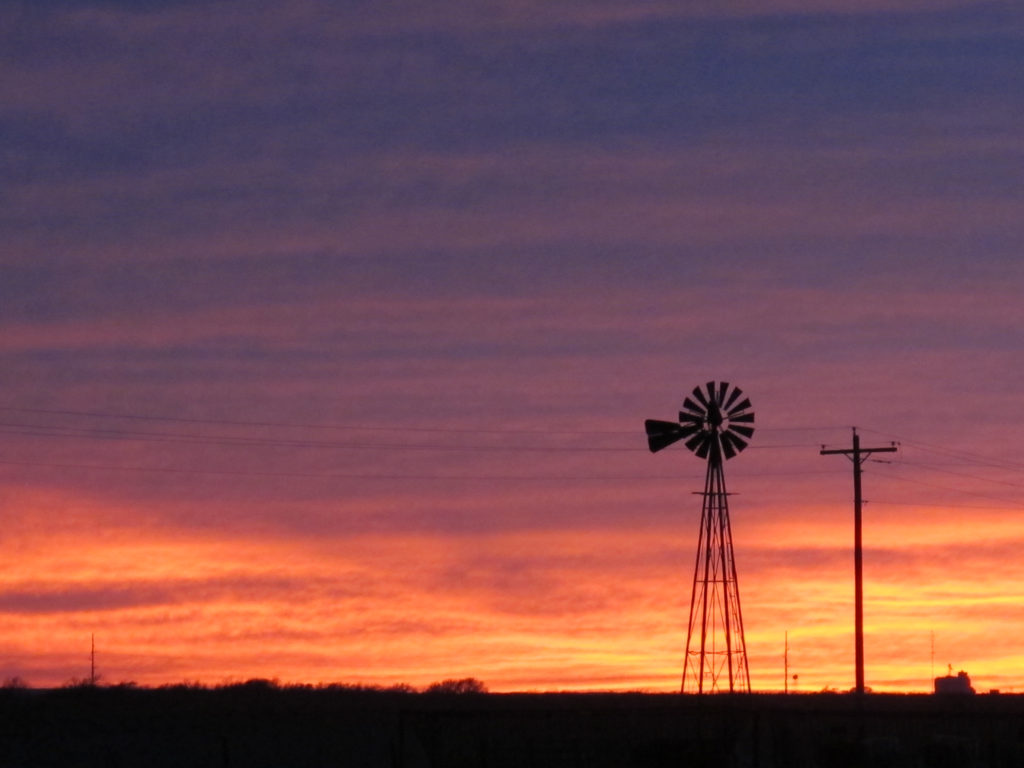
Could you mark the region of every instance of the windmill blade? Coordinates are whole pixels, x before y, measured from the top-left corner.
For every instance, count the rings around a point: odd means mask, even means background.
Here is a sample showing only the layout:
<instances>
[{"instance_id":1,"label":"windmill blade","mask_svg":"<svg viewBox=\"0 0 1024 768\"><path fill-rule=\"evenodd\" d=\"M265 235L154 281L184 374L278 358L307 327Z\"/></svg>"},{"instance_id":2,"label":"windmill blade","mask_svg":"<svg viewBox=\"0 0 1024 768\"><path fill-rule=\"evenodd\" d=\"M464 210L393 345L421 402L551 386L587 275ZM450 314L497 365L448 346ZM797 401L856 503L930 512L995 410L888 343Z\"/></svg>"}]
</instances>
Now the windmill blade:
<instances>
[{"instance_id":1,"label":"windmill blade","mask_svg":"<svg viewBox=\"0 0 1024 768\"><path fill-rule=\"evenodd\" d=\"M709 406L708 400L700 386L695 387L692 393L695 398L700 402L704 410L707 410ZM685 406L685 400L684 403Z\"/></svg>"},{"instance_id":2,"label":"windmill blade","mask_svg":"<svg viewBox=\"0 0 1024 768\"><path fill-rule=\"evenodd\" d=\"M649 448L652 453L659 451L683 438L681 426L677 423L657 420L645 420L645 429L648 439Z\"/></svg>"},{"instance_id":3,"label":"windmill blade","mask_svg":"<svg viewBox=\"0 0 1024 768\"><path fill-rule=\"evenodd\" d=\"M732 433L727 431L721 434L721 440L726 459L731 458L744 449L747 445L746 441Z\"/></svg>"},{"instance_id":4,"label":"windmill blade","mask_svg":"<svg viewBox=\"0 0 1024 768\"><path fill-rule=\"evenodd\" d=\"M730 439L732 436L727 433L723 433L721 436L721 443L722 449L725 459L731 459L736 455L737 451L734 447Z\"/></svg>"},{"instance_id":5,"label":"windmill blade","mask_svg":"<svg viewBox=\"0 0 1024 768\"><path fill-rule=\"evenodd\" d=\"M751 403L749 398L745 398L742 402L733 407L727 411L727 415L730 415L734 413L738 413L747 409L751 407Z\"/></svg>"},{"instance_id":6,"label":"windmill blade","mask_svg":"<svg viewBox=\"0 0 1024 768\"><path fill-rule=\"evenodd\" d=\"M720 408L722 408L729 385L728 382L719 382L718 388L719 387L717 396L716 401Z\"/></svg>"},{"instance_id":7,"label":"windmill blade","mask_svg":"<svg viewBox=\"0 0 1024 768\"><path fill-rule=\"evenodd\" d=\"M695 435L686 441L685 445L690 450L700 454L701 447L709 442L710 436L706 433L700 432Z\"/></svg>"},{"instance_id":8,"label":"windmill blade","mask_svg":"<svg viewBox=\"0 0 1024 768\"><path fill-rule=\"evenodd\" d=\"M706 439L698 447L696 451L697 456L702 459L706 459L710 452L716 436L712 435L705 435Z\"/></svg>"},{"instance_id":9,"label":"windmill blade","mask_svg":"<svg viewBox=\"0 0 1024 768\"><path fill-rule=\"evenodd\" d=\"M679 418L680 422L689 423L700 425L704 423L704 415L696 413L689 413L685 411L679 411Z\"/></svg>"},{"instance_id":10,"label":"windmill blade","mask_svg":"<svg viewBox=\"0 0 1024 768\"><path fill-rule=\"evenodd\" d=\"M706 407L700 405L689 397L684 398L683 409L693 414L702 418L707 411Z\"/></svg>"},{"instance_id":11,"label":"windmill blade","mask_svg":"<svg viewBox=\"0 0 1024 768\"><path fill-rule=\"evenodd\" d=\"M728 415L728 419L730 423L754 423L754 415L752 411L748 413L743 413L736 415Z\"/></svg>"},{"instance_id":12,"label":"windmill blade","mask_svg":"<svg viewBox=\"0 0 1024 768\"><path fill-rule=\"evenodd\" d=\"M707 409L705 405L701 405L699 404L689 397L685 397L683 405L683 408L698 414L704 413Z\"/></svg>"},{"instance_id":13,"label":"windmill blade","mask_svg":"<svg viewBox=\"0 0 1024 768\"><path fill-rule=\"evenodd\" d=\"M738 433L749 440L752 436L754 432L754 428L746 426L730 423L729 428L730 431Z\"/></svg>"},{"instance_id":14,"label":"windmill blade","mask_svg":"<svg viewBox=\"0 0 1024 768\"><path fill-rule=\"evenodd\" d=\"M706 387L708 395L709 402L717 404L716 385L715 381L711 381L706 383Z\"/></svg>"},{"instance_id":15,"label":"windmill blade","mask_svg":"<svg viewBox=\"0 0 1024 768\"><path fill-rule=\"evenodd\" d=\"M723 444L727 442L738 450L742 450L742 448L746 446L747 441L735 434L729 431L726 431L721 434L721 437Z\"/></svg>"},{"instance_id":16,"label":"windmill blade","mask_svg":"<svg viewBox=\"0 0 1024 768\"><path fill-rule=\"evenodd\" d=\"M742 391L739 387L735 387L730 395L728 399L723 406L723 410L727 411L731 408L733 403L742 395Z\"/></svg>"}]
</instances>

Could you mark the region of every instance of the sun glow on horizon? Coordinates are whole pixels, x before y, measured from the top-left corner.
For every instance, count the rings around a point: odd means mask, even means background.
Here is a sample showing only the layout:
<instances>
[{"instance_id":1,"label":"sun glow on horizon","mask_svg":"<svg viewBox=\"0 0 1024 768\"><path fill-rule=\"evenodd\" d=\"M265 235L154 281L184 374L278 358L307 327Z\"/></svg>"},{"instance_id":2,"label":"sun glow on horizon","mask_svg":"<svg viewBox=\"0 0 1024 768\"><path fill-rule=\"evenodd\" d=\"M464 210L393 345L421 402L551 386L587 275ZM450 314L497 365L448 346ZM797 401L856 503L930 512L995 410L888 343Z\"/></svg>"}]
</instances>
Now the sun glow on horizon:
<instances>
[{"instance_id":1,"label":"sun glow on horizon","mask_svg":"<svg viewBox=\"0 0 1024 768\"><path fill-rule=\"evenodd\" d=\"M89 635L96 635L100 670L107 682L130 680L149 686L195 679L210 684L261 676L285 681L425 685L446 677L477 677L494 690L679 690L694 542L679 526L442 533L372 532L347 537L342 549L325 537L157 528L115 523L128 517L97 502L8 494L6 505L22 509L5 535L18 542L18 552L0 577L6 631L2 639L3 677L20 676L36 686L54 686L85 675ZM876 521L870 541L900 541L900 549L866 549L866 641L868 685L877 691L930 691L930 639L934 631L937 669L966 668L983 686L1014 689L1024 662L1001 623L1024 617L1024 572L1011 571L1001 593L975 578L983 567L962 556L954 573L939 554L958 550L962 530L954 523L918 529L903 523ZM752 685L757 692L782 689L783 635L789 633L789 664L801 690L849 689L852 676L852 567L847 523L819 521L796 532L787 530L784 517L763 515L737 537L737 557ZM64 502L75 511L76 523L65 533L51 533L32 521ZM1007 538L1024 532L1003 517L999 529Z\"/></svg>"}]
</instances>

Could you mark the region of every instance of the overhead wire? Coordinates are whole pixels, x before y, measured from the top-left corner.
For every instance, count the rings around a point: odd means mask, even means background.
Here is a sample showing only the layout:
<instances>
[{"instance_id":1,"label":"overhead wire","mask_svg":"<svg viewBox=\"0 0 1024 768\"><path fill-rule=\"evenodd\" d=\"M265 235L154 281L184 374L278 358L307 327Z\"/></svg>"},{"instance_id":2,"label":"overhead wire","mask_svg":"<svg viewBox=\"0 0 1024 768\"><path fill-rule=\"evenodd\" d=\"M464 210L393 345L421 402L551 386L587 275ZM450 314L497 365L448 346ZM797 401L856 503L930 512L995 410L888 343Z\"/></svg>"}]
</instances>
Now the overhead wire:
<instances>
[{"instance_id":1,"label":"overhead wire","mask_svg":"<svg viewBox=\"0 0 1024 768\"><path fill-rule=\"evenodd\" d=\"M997 506L965 504L932 503L928 503L897 501L889 501L872 499L871 503L876 506L896 506L935 509L969 509L1008 512L1018 512L1022 510L1021 506Z\"/></svg>"},{"instance_id":2,"label":"overhead wire","mask_svg":"<svg viewBox=\"0 0 1024 768\"><path fill-rule=\"evenodd\" d=\"M432 474L337 472L309 472L270 470L242 470L102 464L90 463L0 459L0 465L29 467L171 474L218 475L257 477L284 477L318 479L394 480L398 479L419 480L554 481L558 482L569 481L669 481L690 480L696 482L702 478L697 475L633 475L611 474L572 475L512 474ZM771 477L837 474L834 470L825 471L781 472L761 472L747 473L747 477Z\"/></svg>"},{"instance_id":3,"label":"overhead wire","mask_svg":"<svg viewBox=\"0 0 1024 768\"><path fill-rule=\"evenodd\" d=\"M1012 487L1024 489L1024 482L1016 482L995 478L984 477L980 475L965 472L961 472L950 469L946 469L938 465L930 464L926 462L910 461L903 462L893 462L897 468L906 467L919 468L929 471L959 477Z\"/></svg>"},{"instance_id":4,"label":"overhead wire","mask_svg":"<svg viewBox=\"0 0 1024 768\"><path fill-rule=\"evenodd\" d=\"M61 439L106 440L248 448L326 449L330 450L500 453L549 453L566 451L564 444L498 444L430 441L328 440L306 437L171 431L68 424L46 424L34 422L0 421L0 435ZM263 420L217 419L88 410L25 407L9 405L0 407L1 412L112 421L123 420L138 422L241 428L383 432L425 435L566 437L591 435L636 437L638 431L394 426L377 424L332 424ZM332 473L226 470L104 465L20 460L0 463L24 466L195 474L232 474L267 476L372 479L410 479L661 480L662 476L634 475L471 475ZM898 470L910 468L1015 488L1024 488L1024 483L972 474L954 469L960 466L982 466L1016 472L1024 470L1024 466L965 451L949 449L865 427L864 431L877 434L924 452L961 462L949 466L906 459L902 452L894 467ZM572 445L573 453L646 453L641 439L629 446ZM956 491L1011 504L1014 500L949 487L892 474L893 479L948 491ZM760 432L808 433L839 428L835 425L815 425L811 426L759 427ZM789 442L749 446L753 450L814 450L819 443ZM827 471L748 473L748 476L801 476L836 473Z\"/></svg>"},{"instance_id":5,"label":"overhead wire","mask_svg":"<svg viewBox=\"0 0 1024 768\"><path fill-rule=\"evenodd\" d=\"M560 452L565 450L564 446L556 445L545 446L541 445L504 444L500 445L419 443L344 442L312 439L278 438L196 433L164 432L39 424L0 422L0 434L41 437L84 439L101 439L255 447L319 448L357 450L411 450L533 452ZM618 452L645 452L642 442L638 439L635 445L627 447L573 446L573 452L595 453ZM804 448L804 444L770 444L751 447L761 450L770 449ZM556 435L585 434L557 431L548 433L534 433ZM527 433L514 431L509 434L523 435Z\"/></svg>"},{"instance_id":6,"label":"overhead wire","mask_svg":"<svg viewBox=\"0 0 1024 768\"><path fill-rule=\"evenodd\" d=\"M920 452L958 461L941 464L906 457L905 451L900 451L897 460L888 462L896 472L886 475L891 480L1003 503L1017 506L1003 507L998 509L1020 509L1024 504L1024 499L1007 497L972 489L941 484L899 474L904 469L927 472L1012 488L1024 488L1024 483L995 477L987 477L976 473L960 471L955 467L986 467L997 470L1018 473L1024 470L1024 466L960 449L951 449L866 427L865 432L874 433L898 443L901 448L909 447ZM919 506L950 508L976 508L971 505L954 505L942 502L935 503L925 500L913 504ZM911 504L908 502L889 502L876 500L876 503L901 504Z\"/></svg>"},{"instance_id":7,"label":"overhead wire","mask_svg":"<svg viewBox=\"0 0 1024 768\"><path fill-rule=\"evenodd\" d=\"M958 493L968 496L996 501L1006 504L1017 504L1016 509L1024 509L1024 500L1017 500L985 493L946 486L905 477L892 476L888 479L900 482L922 486L944 491ZM957 506L927 501L916 502L916 506L922 507L941 506L953 507ZM877 503L897 503L876 499L872 499Z\"/></svg>"},{"instance_id":8,"label":"overhead wire","mask_svg":"<svg viewBox=\"0 0 1024 768\"><path fill-rule=\"evenodd\" d=\"M97 429L70 428L20 424L0 423L0 434L10 434L26 436L83 439L98 439L252 447L324 448L329 449L369 450L377 449L390 450L487 451L518 452L552 452L563 451L565 447L555 446L494 445L450 445L431 443L344 442L306 439L268 438L222 435L212 435ZM586 452L635 452L643 447L622 448L585 446L574 450Z\"/></svg>"},{"instance_id":9,"label":"overhead wire","mask_svg":"<svg viewBox=\"0 0 1024 768\"><path fill-rule=\"evenodd\" d=\"M80 420L121 421L246 429L331 430L355 432L413 433L418 435L497 436L559 438L592 435L629 435L636 443L627 447L617 447L573 444L573 453L647 453L640 431L537 429L469 429L442 427L400 427L360 424L313 424L285 421L190 418L138 413L117 413L95 410L50 409L0 406L0 412L41 416L62 417L62 423L40 423L40 419L0 422L0 435L65 440L109 440L167 444L220 446L247 449L262 448L411 451L538 453L565 452L562 444L523 444L520 440L503 444L430 441L330 440L257 434L225 434L221 432L162 430L83 424ZM679 480L680 476L604 474L542 474L371 472L326 472L200 468L131 465L86 462L18 459L0 461L1 465L94 471L148 472L161 474L368 480L509 481L573 482L578 481L648 481ZM784 449L809 449L810 443L781 443L751 446L759 450ZM753 473L749 476L795 476L832 473L823 471ZM792 433L796 428L787 427L779 430Z\"/></svg>"},{"instance_id":10,"label":"overhead wire","mask_svg":"<svg viewBox=\"0 0 1024 768\"><path fill-rule=\"evenodd\" d=\"M496 475L471 474L449 475L397 473L304 472L271 470L266 471L168 467L112 465L65 462L23 461L0 459L0 465L92 470L194 475L213 475L259 477L277 477L315 479L400 480L432 480L447 481L462 480L485 481L624 481L642 480L677 481L680 476L625 476L603 475L550 476L538 475Z\"/></svg>"},{"instance_id":11,"label":"overhead wire","mask_svg":"<svg viewBox=\"0 0 1024 768\"><path fill-rule=\"evenodd\" d=\"M84 410L34 408L15 406L0 406L0 412L20 413L88 418L247 427L309 429L315 430L413 432L463 434L489 434L562 435L568 436L587 435L637 435L637 430L551 429L547 428L441 427L430 427L407 425L354 424L298 422L180 417L166 415ZM760 432L782 432L821 431L842 428L843 424L800 427L757 427Z\"/></svg>"},{"instance_id":12,"label":"overhead wire","mask_svg":"<svg viewBox=\"0 0 1024 768\"><path fill-rule=\"evenodd\" d=\"M893 440L903 445L911 446L928 453L931 453L945 457L959 459L965 462L972 462L984 466L988 466L1024 472L1024 464L960 449L953 449L916 440L901 437L875 429L866 428L862 431L877 434L886 439Z\"/></svg>"},{"instance_id":13,"label":"overhead wire","mask_svg":"<svg viewBox=\"0 0 1024 768\"><path fill-rule=\"evenodd\" d=\"M163 415L58 409L29 408L9 406L0 406L0 411L10 412L108 419L229 426L349 431L378 431L408 433L413 432L462 434L533 434L556 435L588 435L633 434L624 430L574 430L497 428L427 427L408 425L397 426L373 424L348 424L272 421L179 417Z\"/></svg>"}]
</instances>

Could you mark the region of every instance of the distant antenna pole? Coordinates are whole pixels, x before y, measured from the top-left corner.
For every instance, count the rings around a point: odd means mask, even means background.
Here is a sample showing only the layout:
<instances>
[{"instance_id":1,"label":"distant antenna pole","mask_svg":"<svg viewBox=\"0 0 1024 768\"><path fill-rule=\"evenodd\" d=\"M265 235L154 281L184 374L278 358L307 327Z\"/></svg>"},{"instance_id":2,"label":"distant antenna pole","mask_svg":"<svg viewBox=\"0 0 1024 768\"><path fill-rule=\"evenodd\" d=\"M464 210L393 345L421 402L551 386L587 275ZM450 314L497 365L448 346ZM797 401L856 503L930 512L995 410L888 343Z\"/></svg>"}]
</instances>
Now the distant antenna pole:
<instances>
[{"instance_id":1,"label":"distant antenna pole","mask_svg":"<svg viewBox=\"0 0 1024 768\"><path fill-rule=\"evenodd\" d=\"M933 629L930 634L931 634L931 674L932 684L934 685L935 674L934 671L935 647L935 634Z\"/></svg>"},{"instance_id":2,"label":"distant antenna pole","mask_svg":"<svg viewBox=\"0 0 1024 768\"><path fill-rule=\"evenodd\" d=\"M91 636L90 670L90 685L95 686L96 682L95 663L95 645L94 632Z\"/></svg>"},{"instance_id":3,"label":"distant antenna pole","mask_svg":"<svg viewBox=\"0 0 1024 768\"><path fill-rule=\"evenodd\" d=\"M895 452L897 448L895 443L883 448L861 448L859 436L855 427L852 430L853 449L838 449L826 450L823 445L819 455L831 455L842 454L851 459L853 464L854 488L854 551L855 573L855 638L856 694L865 693L864 674L863 609L862 519L862 487L861 483L862 465L873 452Z\"/></svg>"},{"instance_id":4,"label":"distant antenna pole","mask_svg":"<svg viewBox=\"0 0 1024 768\"><path fill-rule=\"evenodd\" d=\"M789 677L788 668L788 653L789 649L788 642L788 629L785 633L784 652L784 693L788 694L788 681Z\"/></svg>"}]
</instances>

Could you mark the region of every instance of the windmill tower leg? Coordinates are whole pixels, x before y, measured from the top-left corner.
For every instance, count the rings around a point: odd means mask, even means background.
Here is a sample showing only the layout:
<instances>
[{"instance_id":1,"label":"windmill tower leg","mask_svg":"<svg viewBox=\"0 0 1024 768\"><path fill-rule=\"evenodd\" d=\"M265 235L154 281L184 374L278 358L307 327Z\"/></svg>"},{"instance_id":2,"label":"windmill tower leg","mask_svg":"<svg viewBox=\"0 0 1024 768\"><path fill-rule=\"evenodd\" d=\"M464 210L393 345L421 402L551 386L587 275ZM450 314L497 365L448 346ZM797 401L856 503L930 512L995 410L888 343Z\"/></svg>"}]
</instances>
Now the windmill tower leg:
<instances>
[{"instance_id":1,"label":"windmill tower leg","mask_svg":"<svg viewBox=\"0 0 1024 768\"><path fill-rule=\"evenodd\" d=\"M703 500L700 532L692 587L682 692L750 692L749 674L728 507L728 500L721 460L713 458L708 464Z\"/></svg>"}]
</instances>

